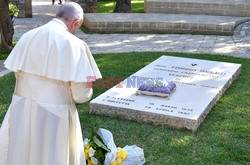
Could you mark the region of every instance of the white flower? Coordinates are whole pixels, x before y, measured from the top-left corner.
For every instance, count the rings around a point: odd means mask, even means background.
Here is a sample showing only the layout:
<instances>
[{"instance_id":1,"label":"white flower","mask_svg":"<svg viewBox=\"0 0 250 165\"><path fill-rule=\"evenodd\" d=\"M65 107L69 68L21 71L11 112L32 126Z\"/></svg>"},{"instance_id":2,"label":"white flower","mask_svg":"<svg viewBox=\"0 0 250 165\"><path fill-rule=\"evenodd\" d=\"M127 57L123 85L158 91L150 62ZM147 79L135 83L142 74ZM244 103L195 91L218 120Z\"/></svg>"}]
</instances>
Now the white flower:
<instances>
[{"instance_id":1,"label":"white flower","mask_svg":"<svg viewBox=\"0 0 250 165\"><path fill-rule=\"evenodd\" d=\"M93 164L96 165L98 164L98 160L94 157L91 157L90 159Z\"/></svg>"},{"instance_id":2,"label":"white flower","mask_svg":"<svg viewBox=\"0 0 250 165\"><path fill-rule=\"evenodd\" d=\"M89 144L90 140L87 138L83 141L83 145L86 146Z\"/></svg>"},{"instance_id":3,"label":"white flower","mask_svg":"<svg viewBox=\"0 0 250 165\"><path fill-rule=\"evenodd\" d=\"M119 156L116 160L118 164L123 162L122 161L122 160Z\"/></svg>"},{"instance_id":4,"label":"white flower","mask_svg":"<svg viewBox=\"0 0 250 165\"><path fill-rule=\"evenodd\" d=\"M95 153L95 151L91 146L89 152L89 157L93 157Z\"/></svg>"}]
</instances>

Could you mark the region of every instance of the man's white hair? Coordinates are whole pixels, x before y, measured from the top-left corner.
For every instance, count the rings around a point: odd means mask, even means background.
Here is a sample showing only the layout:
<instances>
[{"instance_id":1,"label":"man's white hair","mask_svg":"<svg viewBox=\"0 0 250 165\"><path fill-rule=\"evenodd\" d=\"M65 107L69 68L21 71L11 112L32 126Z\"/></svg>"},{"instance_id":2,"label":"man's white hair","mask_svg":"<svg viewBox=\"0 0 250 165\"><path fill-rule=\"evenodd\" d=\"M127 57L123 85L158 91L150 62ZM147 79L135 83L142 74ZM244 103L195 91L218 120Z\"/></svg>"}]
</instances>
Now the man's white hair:
<instances>
[{"instance_id":1,"label":"man's white hair","mask_svg":"<svg viewBox=\"0 0 250 165\"><path fill-rule=\"evenodd\" d=\"M62 4L58 10L56 16L58 18L64 19L65 21L70 22L71 22L77 19L83 19L83 11L82 7L78 4L74 2L68 2L63 4Z\"/></svg>"}]
</instances>

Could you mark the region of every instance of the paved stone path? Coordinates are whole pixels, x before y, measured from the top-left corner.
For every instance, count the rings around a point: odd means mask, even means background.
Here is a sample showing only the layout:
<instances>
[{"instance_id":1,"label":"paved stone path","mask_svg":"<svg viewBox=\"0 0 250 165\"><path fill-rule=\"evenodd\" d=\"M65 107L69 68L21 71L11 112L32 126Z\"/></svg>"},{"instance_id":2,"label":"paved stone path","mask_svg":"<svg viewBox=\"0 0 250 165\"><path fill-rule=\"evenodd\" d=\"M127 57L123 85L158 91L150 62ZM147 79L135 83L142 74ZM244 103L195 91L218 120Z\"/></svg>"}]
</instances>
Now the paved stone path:
<instances>
[{"instance_id":1,"label":"paved stone path","mask_svg":"<svg viewBox=\"0 0 250 165\"><path fill-rule=\"evenodd\" d=\"M247 22L240 25L236 28L233 36L223 36L201 35L189 35L167 34L86 34L80 31L78 31L76 35L83 40L88 44L93 54L102 53L134 52L154 52L159 51L174 52L199 53L225 55L243 58L250 58L250 22ZM40 2L36 2L32 1L33 9L33 18L17 18L15 21L15 30L14 39L17 40L21 37L23 33L34 28L42 25L46 23L53 18L58 9L59 5L51 5L51 1ZM2 64L0 62L0 75L3 74Z\"/></svg>"}]
</instances>

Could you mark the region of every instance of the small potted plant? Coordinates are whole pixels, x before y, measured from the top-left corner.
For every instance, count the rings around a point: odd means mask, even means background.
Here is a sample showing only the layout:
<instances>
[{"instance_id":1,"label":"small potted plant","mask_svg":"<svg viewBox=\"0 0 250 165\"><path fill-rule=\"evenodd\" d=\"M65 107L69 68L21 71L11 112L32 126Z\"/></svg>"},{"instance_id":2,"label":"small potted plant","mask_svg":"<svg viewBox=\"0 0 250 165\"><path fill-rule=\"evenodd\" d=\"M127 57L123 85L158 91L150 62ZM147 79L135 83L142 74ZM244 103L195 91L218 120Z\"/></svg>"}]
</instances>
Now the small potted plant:
<instances>
[{"instance_id":1,"label":"small potted plant","mask_svg":"<svg viewBox=\"0 0 250 165\"><path fill-rule=\"evenodd\" d=\"M9 7L10 16L11 14L12 23L14 23L14 17L17 17L19 12L19 10L17 6L11 3L10 2L8 7Z\"/></svg>"}]
</instances>

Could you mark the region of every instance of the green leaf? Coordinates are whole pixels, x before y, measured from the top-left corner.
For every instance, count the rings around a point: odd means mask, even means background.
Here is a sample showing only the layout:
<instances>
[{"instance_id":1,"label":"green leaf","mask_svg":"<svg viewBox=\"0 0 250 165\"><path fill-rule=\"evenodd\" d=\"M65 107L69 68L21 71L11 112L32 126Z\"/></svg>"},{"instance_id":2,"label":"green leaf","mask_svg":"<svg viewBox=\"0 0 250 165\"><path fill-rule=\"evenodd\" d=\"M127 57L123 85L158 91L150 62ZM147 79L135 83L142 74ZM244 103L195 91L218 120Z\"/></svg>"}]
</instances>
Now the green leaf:
<instances>
[{"instance_id":1,"label":"green leaf","mask_svg":"<svg viewBox=\"0 0 250 165\"><path fill-rule=\"evenodd\" d=\"M112 151L104 145L106 144L102 144L104 143L100 140L98 138L95 134L93 137L93 141L94 141L96 145L102 148L108 152Z\"/></svg>"},{"instance_id":2,"label":"green leaf","mask_svg":"<svg viewBox=\"0 0 250 165\"><path fill-rule=\"evenodd\" d=\"M98 160L102 165L105 159L105 154L102 148L100 148L96 150L94 156L97 160L98 158Z\"/></svg>"}]
</instances>

